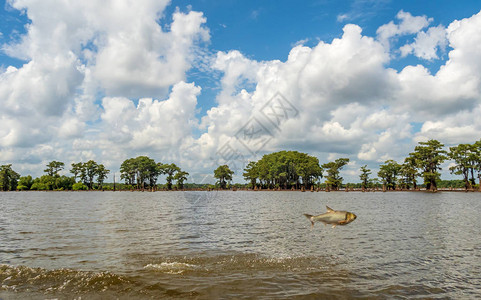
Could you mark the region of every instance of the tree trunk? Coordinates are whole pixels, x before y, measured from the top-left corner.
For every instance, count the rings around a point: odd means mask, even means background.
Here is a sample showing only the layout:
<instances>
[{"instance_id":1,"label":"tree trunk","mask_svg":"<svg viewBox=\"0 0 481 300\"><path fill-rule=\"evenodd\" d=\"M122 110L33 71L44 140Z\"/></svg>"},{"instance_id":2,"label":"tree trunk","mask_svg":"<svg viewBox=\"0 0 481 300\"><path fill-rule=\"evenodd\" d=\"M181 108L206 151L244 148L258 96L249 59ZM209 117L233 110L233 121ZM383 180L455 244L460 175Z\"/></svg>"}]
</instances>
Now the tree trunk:
<instances>
[{"instance_id":1,"label":"tree trunk","mask_svg":"<svg viewBox=\"0 0 481 300\"><path fill-rule=\"evenodd\" d=\"M481 171L478 175L478 181L479 183L478 190L481 191Z\"/></svg>"}]
</instances>

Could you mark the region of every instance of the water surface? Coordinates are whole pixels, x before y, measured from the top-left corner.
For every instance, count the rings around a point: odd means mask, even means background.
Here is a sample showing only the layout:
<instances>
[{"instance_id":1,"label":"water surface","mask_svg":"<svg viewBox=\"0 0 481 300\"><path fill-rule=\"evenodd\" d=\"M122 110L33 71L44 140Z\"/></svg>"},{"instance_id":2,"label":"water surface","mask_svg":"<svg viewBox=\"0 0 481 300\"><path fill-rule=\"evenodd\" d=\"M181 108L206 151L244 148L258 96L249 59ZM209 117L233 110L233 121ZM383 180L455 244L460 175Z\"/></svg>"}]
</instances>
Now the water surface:
<instances>
[{"instance_id":1,"label":"water surface","mask_svg":"<svg viewBox=\"0 0 481 300\"><path fill-rule=\"evenodd\" d=\"M183 298L201 299L224 298L308 299L329 298L347 299L438 298L477 299L481 297L481 193L447 193L393 192L387 193L333 192L329 193L218 191L200 192L14 192L0 193L0 298L89 298ZM351 224L334 228L316 223L313 230L303 213L317 214L325 212L325 204L335 209L352 211L359 217Z\"/></svg>"}]
</instances>

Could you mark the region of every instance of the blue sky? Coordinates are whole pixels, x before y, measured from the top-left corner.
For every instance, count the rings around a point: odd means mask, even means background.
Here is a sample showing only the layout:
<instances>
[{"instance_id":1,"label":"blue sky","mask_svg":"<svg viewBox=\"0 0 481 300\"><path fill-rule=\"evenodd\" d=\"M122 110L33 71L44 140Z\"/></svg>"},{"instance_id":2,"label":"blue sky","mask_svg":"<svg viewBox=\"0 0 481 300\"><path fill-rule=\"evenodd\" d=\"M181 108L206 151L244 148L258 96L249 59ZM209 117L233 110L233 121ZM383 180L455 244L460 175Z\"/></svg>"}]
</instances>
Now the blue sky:
<instances>
[{"instance_id":1,"label":"blue sky","mask_svg":"<svg viewBox=\"0 0 481 300\"><path fill-rule=\"evenodd\" d=\"M140 155L147 155L159 161L176 163L191 173L190 181L202 182L218 162L241 164L259 158L262 154L283 149L304 151L318 157L322 163L340 157L349 157L351 161L344 172L347 180L358 181L359 167L367 163L374 171L387 159L402 161L418 142L432 138L438 139L448 147L460 143L471 143L480 139L481 85L481 18L479 1L370 1L272 1L214 1L120 0L105 4L94 1L0 1L0 103L0 163L10 163L22 174L40 175L46 163L55 159L69 163L94 159L116 172L124 159ZM279 98L288 101L300 114L284 119L272 129L264 109ZM261 124L261 134L248 142L239 138L242 129ZM222 152L229 145L243 161L234 162ZM250 142L264 145L257 152L245 145ZM240 168L235 181L243 182Z\"/></svg>"},{"instance_id":2,"label":"blue sky","mask_svg":"<svg viewBox=\"0 0 481 300\"><path fill-rule=\"evenodd\" d=\"M173 1L166 11L166 15L170 15L177 9L186 10L190 9L202 11L207 19L207 24L212 34L209 49L214 52L235 49L239 50L246 56L255 60L278 60L285 61L293 45L301 41L305 41L305 45L314 46L320 41L329 42L342 35L342 29L345 24L352 23L362 26L363 34L369 36L376 36L376 31L381 25L389 23L399 11L403 10L419 16L424 15L433 19L433 23L447 25L454 20L469 17L478 12L481 7L479 1L464 1L458 5L453 5L452 1L447 0L415 1L382 1L373 0L345 1L327 0L298 2L294 1L232 1ZM439 60L422 60L413 56L403 57L397 57L389 62L388 66L400 71L407 65L423 64L434 74L447 59L447 52L442 54ZM199 98L204 104L203 111L212 106L217 90L210 91L216 87L211 80L203 81L195 76L191 76L191 80L203 82L210 89L205 89ZM413 36L399 38L399 43L414 39Z\"/></svg>"}]
</instances>

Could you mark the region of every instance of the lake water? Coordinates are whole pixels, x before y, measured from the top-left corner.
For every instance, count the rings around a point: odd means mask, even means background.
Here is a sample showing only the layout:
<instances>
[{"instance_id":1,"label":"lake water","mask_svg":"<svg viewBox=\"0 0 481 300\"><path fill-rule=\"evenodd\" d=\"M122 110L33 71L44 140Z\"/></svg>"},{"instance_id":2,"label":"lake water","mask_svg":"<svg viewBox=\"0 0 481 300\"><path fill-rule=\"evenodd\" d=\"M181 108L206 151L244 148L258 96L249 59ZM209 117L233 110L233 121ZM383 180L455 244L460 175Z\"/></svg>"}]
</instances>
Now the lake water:
<instances>
[{"instance_id":1,"label":"lake water","mask_svg":"<svg viewBox=\"0 0 481 300\"><path fill-rule=\"evenodd\" d=\"M362 192L296 192L201 191L195 192L0 192L0 299L94 299L125 298L224 299L228 298L273 299L351 299L433 298L480 299L481 293L481 193ZM312 230L303 213L324 213L326 204L334 209L354 212L359 217L350 224L333 228L316 223Z\"/></svg>"}]
</instances>

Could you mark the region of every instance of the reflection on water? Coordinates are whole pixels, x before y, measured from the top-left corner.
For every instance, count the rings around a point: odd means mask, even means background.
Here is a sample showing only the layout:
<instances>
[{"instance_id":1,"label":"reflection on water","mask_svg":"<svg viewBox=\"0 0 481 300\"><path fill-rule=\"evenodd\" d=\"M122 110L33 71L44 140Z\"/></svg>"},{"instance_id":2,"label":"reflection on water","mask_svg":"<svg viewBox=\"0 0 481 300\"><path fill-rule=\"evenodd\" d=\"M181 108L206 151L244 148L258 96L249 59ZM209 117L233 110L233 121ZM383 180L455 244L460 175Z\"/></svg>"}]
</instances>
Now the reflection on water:
<instances>
[{"instance_id":1,"label":"reflection on water","mask_svg":"<svg viewBox=\"0 0 481 300\"><path fill-rule=\"evenodd\" d=\"M331 298L391 298L403 297L475 299L481 297L481 256L480 227L481 193L355 193L245 192L220 192L54 192L0 193L0 298L41 298L81 296L91 298L148 298L155 297L182 298ZM317 214L325 212L326 205L335 209L352 211L359 217L351 224L334 228L317 224L312 231L303 213Z\"/></svg>"}]
</instances>

